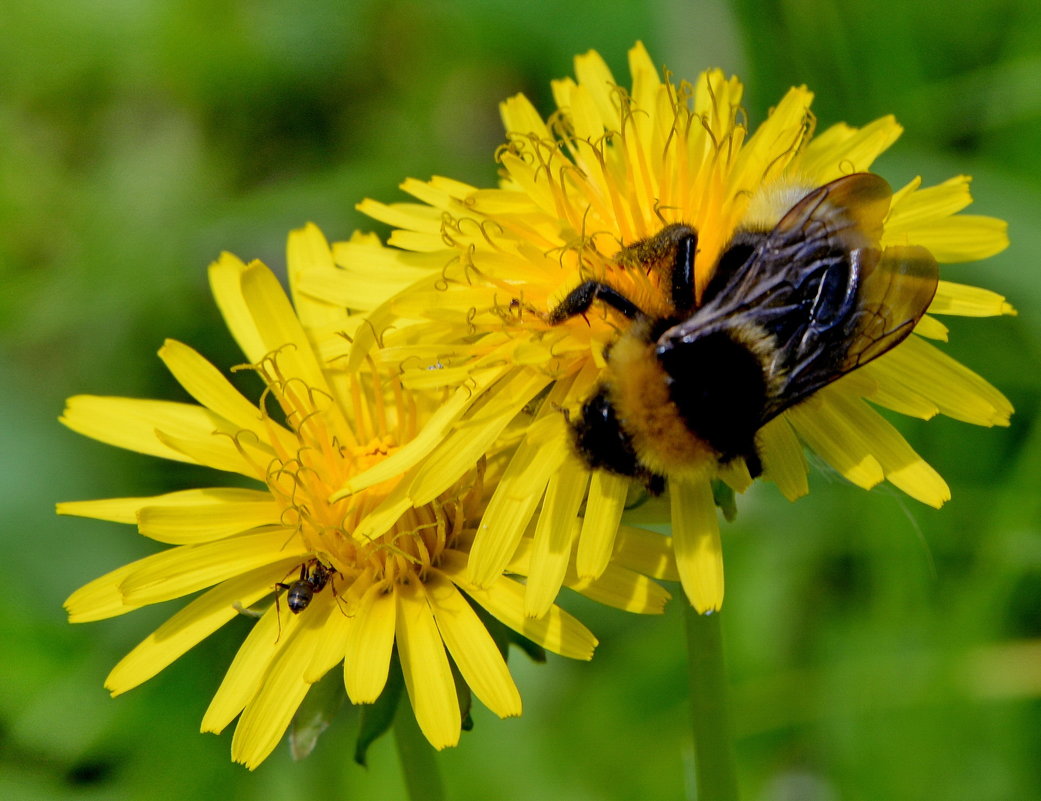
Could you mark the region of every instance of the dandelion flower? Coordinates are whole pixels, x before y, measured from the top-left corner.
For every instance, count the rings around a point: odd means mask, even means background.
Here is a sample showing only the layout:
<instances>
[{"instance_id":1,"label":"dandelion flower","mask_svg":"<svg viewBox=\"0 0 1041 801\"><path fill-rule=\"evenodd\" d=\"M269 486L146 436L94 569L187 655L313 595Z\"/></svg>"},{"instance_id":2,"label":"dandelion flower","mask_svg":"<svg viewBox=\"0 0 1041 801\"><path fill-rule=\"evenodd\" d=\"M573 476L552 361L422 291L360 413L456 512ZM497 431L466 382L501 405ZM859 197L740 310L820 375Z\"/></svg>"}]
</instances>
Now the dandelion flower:
<instances>
[{"instance_id":1,"label":"dandelion flower","mask_svg":"<svg viewBox=\"0 0 1041 801\"><path fill-rule=\"evenodd\" d=\"M576 77L553 82L557 110L545 121L524 96L514 96L500 106L508 140L498 153L502 179L498 188L478 188L445 178L405 181L401 188L419 202L388 204L366 199L358 209L394 228L385 248L369 240L338 244L327 284L365 272L367 264L390 265L409 284L372 309L351 357L356 360L389 337L396 344L378 350L380 360L397 360L406 386L469 386L472 403L442 420L457 431L430 452L430 459L444 467L429 493L448 487L523 407L535 404L538 418L518 447L484 514L468 563L473 582L489 587L508 564L532 520L536 521L526 605L535 617L549 608L569 564L573 536L578 538L576 569L585 578L600 576L610 563L632 480L617 471L590 468L576 453L568 427L606 379L608 350L632 325L626 303L652 317L670 313L670 269L650 261L627 263L625 252L677 223L696 231L691 305L696 308L736 232L772 228L785 211L836 179L867 171L902 131L891 116L859 128L838 123L816 136L809 89L793 87L754 131L746 122L740 81L714 69L690 83L663 80L641 44L629 52L631 88L623 89L595 51L575 58ZM754 448L764 476L792 500L808 492L804 445L853 483L867 489L886 481L920 501L939 508L950 496L947 485L873 406L924 419L941 414L981 426L1007 425L1012 408L1002 394L929 341L947 339L938 315L988 316L1014 313L1003 297L984 289L940 279L928 310L900 344L772 418L757 431ZM960 213L971 201L968 176L923 188L919 178L881 198L874 249L909 248L940 264L984 259L1007 247L1006 225L997 219ZM723 596L723 569L713 482L742 492L753 480L745 459L709 455L696 471L659 468L668 485L676 558L685 593L699 612L719 609ZM589 303L582 314L559 315L562 302L586 281L605 286L621 300ZM423 332L436 322L437 338L425 340Z\"/></svg>"},{"instance_id":2,"label":"dandelion flower","mask_svg":"<svg viewBox=\"0 0 1041 801\"><path fill-rule=\"evenodd\" d=\"M238 652L202 721L203 731L219 732L240 715L232 743L232 758L254 769L276 746L312 684L341 662L347 694L355 704L374 703L384 690L395 651L416 718L427 739L437 748L454 745L460 736L461 714L455 672L484 704L500 717L520 715L522 701L499 648L477 608L550 651L577 659L590 659L597 640L578 620L555 606L539 621L524 617L522 577L527 568L523 547L511 556L510 575L484 589L466 577L467 554L488 499L487 490L505 459L490 453L418 503L406 491L425 467L421 462L390 470L358 492L331 500L333 493L356 476L395 461L402 448L419 437L446 402L444 393L416 393L402 386L396 374L365 360L360 371L326 365L315 353L326 331L354 328L343 307L298 292L295 311L273 274L260 263L245 264L226 253L210 270L211 285L226 322L265 388L258 404L241 395L217 369L187 345L167 340L158 355L198 404L84 395L70 399L61 421L75 431L110 444L162 458L201 465L252 480L257 488L207 487L149 497L61 503L58 512L135 524L142 535L173 547L117 569L73 593L66 604L72 622L94 621L205 590L116 664L105 684L115 696L150 678L245 609L277 591L282 600L268 606ZM630 562L592 582L570 575L567 583L599 600L636 611L660 612L668 593L631 567L646 567L648 548L633 534ZM295 288L332 254L313 225L290 237L289 270Z\"/></svg>"}]
</instances>

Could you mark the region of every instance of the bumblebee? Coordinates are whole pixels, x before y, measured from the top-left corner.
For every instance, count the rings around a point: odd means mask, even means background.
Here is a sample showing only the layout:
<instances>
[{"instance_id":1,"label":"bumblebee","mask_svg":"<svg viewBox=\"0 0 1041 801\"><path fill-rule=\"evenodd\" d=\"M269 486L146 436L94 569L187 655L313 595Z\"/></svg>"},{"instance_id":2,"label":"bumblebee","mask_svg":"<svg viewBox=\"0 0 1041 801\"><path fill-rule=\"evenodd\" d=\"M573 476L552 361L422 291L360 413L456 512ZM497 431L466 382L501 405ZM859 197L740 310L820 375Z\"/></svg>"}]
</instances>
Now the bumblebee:
<instances>
[{"instance_id":1,"label":"bumblebee","mask_svg":"<svg viewBox=\"0 0 1041 801\"><path fill-rule=\"evenodd\" d=\"M799 197L771 228L758 221L739 228L723 249L700 299L696 297L694 266L698 232L688 224L670 224L654 236L623 248L616 257L619 266L657 271L669 308L666 314L651 315L607 282L586 281L571 291L549 315L550 324L560 324L602 302L626 319L620 335L605 351L606 368L596 391L569 420L576 450L588 466L641 480L653 494L664 490L666 476L742 459L753 477L763 472L755 437L762 426L827 385L889 351L909 335L932 301L938 282L938 265L929 250L919 246L879 244L892 196L888 183L872 173L857 173L834 180Z\"/></svg>"}]
</instances>

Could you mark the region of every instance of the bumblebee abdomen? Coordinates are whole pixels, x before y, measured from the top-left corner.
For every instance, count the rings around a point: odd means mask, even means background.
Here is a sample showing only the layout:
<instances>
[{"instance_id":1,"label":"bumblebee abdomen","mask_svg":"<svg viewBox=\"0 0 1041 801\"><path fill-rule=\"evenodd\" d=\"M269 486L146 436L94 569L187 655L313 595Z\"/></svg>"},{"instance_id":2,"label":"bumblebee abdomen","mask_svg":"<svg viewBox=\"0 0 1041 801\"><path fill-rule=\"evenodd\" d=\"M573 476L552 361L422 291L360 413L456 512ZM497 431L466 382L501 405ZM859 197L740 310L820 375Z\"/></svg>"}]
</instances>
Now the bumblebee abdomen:
<instances>
[{"instance_id":1,"label":"bumblebee abdomen","mask_svg":"<svg viewBox=\"0 0 1041 801\"><path fill-rule=\"evenodd\" d=\"M667 378L669 397L687 428L717 452L723 462L734 457L755 457L755 435L762 424L770 388L762 356L755 344L743 341L745 332L720 330L684 339L667 341L656 348L656 359Z\"/></svg>"},{"instance_id":2,"label":"bumblebee abdomen","mask_svg":"<svg viewBox=\"0 0 1041 801\"><path fill-rule=\"evenodd\" d=\"M699 469L716 457L710 445L687 424L672 395L669 376L655 354L655 344L637 335L621 337L611 349L608 361L608 396L621 425L631 439L634 451L641 463L654 473L665 475Z\"/></svg>"}]
</instances>

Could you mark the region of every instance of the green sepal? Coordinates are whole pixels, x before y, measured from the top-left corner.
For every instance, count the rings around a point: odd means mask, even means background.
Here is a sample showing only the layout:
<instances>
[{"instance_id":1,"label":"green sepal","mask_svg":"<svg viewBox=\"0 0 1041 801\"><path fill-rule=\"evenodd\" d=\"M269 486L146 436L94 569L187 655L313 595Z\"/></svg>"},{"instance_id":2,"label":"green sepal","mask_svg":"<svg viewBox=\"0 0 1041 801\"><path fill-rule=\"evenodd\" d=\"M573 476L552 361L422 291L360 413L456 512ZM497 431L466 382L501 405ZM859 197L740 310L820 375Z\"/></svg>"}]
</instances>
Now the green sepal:
<instances>
[{"instance_id":1,"label":"green sepal","mask_svg":"<svg viewBox=\"0 0 1041 801\"><path fill-rule=\"evenodd\" d=\"M472 705L472 694L469 686L461 675L453 659L450 663L454 684L457 696L461 719L461 729L464 731L471 731L474 725L471 713Z\"/></svg>"},{"instance_id":2,"label":"green sepal","mask_svg":"<svg viewBox=\"0 0 1041 801\"><path fill-rule=\"evenodd\" d=\"M346 696L341 674L337 671L330 671L317 682L313 684L294 715L289 732L289 742L292 758L296 761L306 758L314 749L321 734L327 729L333 718L343 706Z\"/></svg>"},{"instance_id":3,"label":"green sepal","mask_svg":"<svg viewBox=\"0 0 1041 801\"><path fill-rule=\"evenodd\" d=\"M734 490L727 484L721 480L717 479L712 481L712 488L714 503L722 512L726 521L731 522L736 519L737 513L737 508Z\"/></svg>"},{"instance_id":4,"label":"green sepal","mask_svg":"<svg viewBox=\"0 0 1041 801\"><path fill-rule=\"evenodd\" d=\"M396 649L392 655L387 681L382 693L374 703L360 705L361 719L353 760L361 766L366 766L367 752L369 746L387 732L392 726L402 695L404 680Z\"/></svg>"}]
</instances>

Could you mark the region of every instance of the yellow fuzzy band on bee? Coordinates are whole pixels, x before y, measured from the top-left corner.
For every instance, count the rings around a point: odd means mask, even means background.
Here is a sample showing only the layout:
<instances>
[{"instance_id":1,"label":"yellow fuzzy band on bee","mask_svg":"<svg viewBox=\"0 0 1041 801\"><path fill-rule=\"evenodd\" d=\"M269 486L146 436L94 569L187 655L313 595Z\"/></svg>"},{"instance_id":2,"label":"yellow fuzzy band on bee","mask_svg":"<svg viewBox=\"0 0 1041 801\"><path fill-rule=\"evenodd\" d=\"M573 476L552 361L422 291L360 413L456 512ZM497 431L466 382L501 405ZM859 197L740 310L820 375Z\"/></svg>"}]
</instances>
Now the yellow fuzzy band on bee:
<instances>
[{"instance_id":1,"label":"yellow fuzzy band on bee","mask_svg":"<svg viewBox=\"0 0 1041 801\"><path fill-rule=\"evenodd\" d=\"M655 354L655 344L631 333L620 338L612 347L609 353L606 380L610 401L617 413L622 427L631 436L634 449L642 465L661 475L688 473L704 470L716 460L717 454L705 443L691 433L670 396L667 376Z\"/></svg>"}]
</instances>

